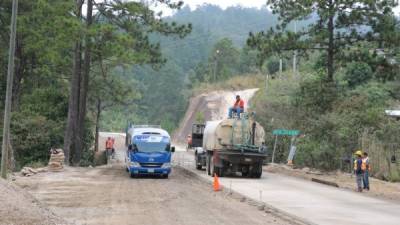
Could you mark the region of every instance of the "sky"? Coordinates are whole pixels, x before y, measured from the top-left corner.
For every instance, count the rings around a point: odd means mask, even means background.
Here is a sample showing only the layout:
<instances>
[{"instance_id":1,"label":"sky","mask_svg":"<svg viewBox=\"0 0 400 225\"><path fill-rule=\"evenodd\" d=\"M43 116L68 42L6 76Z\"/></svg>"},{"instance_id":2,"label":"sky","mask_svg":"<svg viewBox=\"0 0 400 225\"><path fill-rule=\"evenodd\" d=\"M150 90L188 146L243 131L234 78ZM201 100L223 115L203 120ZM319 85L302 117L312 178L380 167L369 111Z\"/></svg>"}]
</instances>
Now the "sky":
<instances>
[{"instance_id":1,"label":"sky","mask_svg":"<svg viewBox=\"0 0 400 225\"><path fill-rule=\"evenodd\" d=\"M211 4L220 6L222 9L226 9L227 7L240 5L244 7L254 7L259 8L266 5L267 0L181 0L184 2L184 6L188 6L193 10L197 8L197 6L204 4ZM173 14L173 11L167 9L163 7L162 9L163 13L163 16L169 16Z\"/></svg>"},{"instance_id":2,"label":"sky","mask_svg":"<svg viewBox=\"0 0 400 225\"><path fill-rule=\"evenodd\" d=\"M258 8L262 7L266 5L267 0L181 0L184 1L184 6L188 5L193 10L197 8L197 6L201 5L205 3L216 5L220 6L223 10L230 6L235 6L240 5L244 7L254 7ZM169 16L173 14L173 11L169 10L167 10L163 8L162 10L163 12L163 16ZM396 14L396 15L400 15L400 7L396 7L394 10Z\"/></svg>"},{"instance_id":3,"label":"sky","mask_svg":"<svg viewBox=\"0 0 400 225\"><path fill-rule=\"evenodd\" d=\"M256 7L258 8L262 6L265 6L267 1L265 0L183 0L187 6L188 4L192 9L196 8L196 6L206 3L215 4L213 5L218 5L222 8L225 9L230 6L243 5L241 6L250 7Z\"/></svg>"}]
</instances>

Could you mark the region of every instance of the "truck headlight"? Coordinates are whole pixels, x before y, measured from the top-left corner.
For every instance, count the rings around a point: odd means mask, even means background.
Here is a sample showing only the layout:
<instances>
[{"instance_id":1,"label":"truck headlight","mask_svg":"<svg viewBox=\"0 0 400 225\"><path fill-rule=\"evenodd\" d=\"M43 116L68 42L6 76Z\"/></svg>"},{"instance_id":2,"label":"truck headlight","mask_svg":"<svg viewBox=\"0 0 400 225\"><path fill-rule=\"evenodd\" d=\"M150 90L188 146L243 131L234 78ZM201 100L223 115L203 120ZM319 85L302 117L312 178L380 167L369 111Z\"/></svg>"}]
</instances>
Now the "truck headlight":
<instances>
[{"instance_id":1,"label":"truck headlight","mask_svg":"<svg viewBox=\"0 0 400 225\"><path fill-rule=\"evenodd\" d=\"M205 152L204 151L202 147L198 147L197 149L196 147L197 154L201 154Z\"/></svg>"},{"instance_id":2,"label":"truck headlight","mask_svg":"<svg viewBox=\"0 0 400 225\"><path fill-rule=\"evenodd\" d=\"M140 163L136 162L130 162L130 166L133 167L140 167Z\"/></svg>"},{"instance_id":3,"label":"truck headlight","mask_svg":"<svg viewBox=\"0 0 400 225\"><path fill-rule=\"evenodd\" d=\"M170 168L171 167L171 163L164 163L161 168Z\"/></svg>"}]
</instances>

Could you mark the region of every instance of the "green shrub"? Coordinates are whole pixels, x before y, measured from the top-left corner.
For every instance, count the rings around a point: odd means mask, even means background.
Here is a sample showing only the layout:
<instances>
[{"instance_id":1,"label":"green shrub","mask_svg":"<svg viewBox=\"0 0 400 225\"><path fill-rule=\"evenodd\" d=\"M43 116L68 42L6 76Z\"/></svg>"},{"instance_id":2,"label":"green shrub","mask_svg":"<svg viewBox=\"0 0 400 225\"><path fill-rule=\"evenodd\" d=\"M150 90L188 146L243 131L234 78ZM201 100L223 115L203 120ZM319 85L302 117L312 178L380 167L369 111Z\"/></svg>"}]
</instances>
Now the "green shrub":
<instances>
[{"instance_id":1,"label":"green shrub","mask_svg":"<svg viewBox=\"0 0 400 225\"><path fill-rule=\"evenodd\" d=\"M278 72L279 72L280 66L280 60L277 58L272 58L267 61L267 66L266 64L268 72L268 73L273 75L274 74ZM282 70L284 71L286 69L286 65L285 61L282 61Z\"/></svg>"},{"instance_id":2,"label":"green shrub","mask_svg":"<svg viewBox=\"0 0 400 225\"><path fill-rule=\"evenodd\" d=\"M13 115L12 126L12 143L15 154L15 158L17 163L17 167L21 167L32 162L47 162L49 158L49 150L53 147L61 147L63 142L64 128L64 124L49 120L45 117L41 116L28 116L25 114L18 113Z\"/></svg>"},{"instance_id":3,"label":"green shrub","mask_svg":"<svg viewBox=\"0 0 400 225\"><path fill-rule=\"evenodd\" d=\"M361 62L352 62L347 65L347 67L344 78L347 82L350 88L351 86L352 88L365 83L369 81L373 76L373 72L371 68L367 63Z\"/></svg>"}]
</instances>

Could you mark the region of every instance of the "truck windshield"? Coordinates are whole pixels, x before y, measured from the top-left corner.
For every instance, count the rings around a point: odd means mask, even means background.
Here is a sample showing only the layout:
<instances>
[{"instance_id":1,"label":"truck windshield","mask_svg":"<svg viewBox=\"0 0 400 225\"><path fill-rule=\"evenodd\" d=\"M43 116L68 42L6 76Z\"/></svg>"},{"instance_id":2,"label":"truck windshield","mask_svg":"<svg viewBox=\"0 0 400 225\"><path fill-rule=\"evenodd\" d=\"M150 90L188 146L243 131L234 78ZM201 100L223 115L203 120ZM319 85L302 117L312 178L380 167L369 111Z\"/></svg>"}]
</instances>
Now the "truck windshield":
<instances>
[{"instance_id":1,"label":"truck windshield","mask_svg":"<svg viewBox=\"0 0 400 225\"><path fill-rule=\"evenodd\" d=\"M139 135L141 136L136 136L134 140L134 144L136 145L138 151L141 152L164 152L169 150L170 144L169 138L167 137L151 135Z\"/></svg>"}]
</instances>

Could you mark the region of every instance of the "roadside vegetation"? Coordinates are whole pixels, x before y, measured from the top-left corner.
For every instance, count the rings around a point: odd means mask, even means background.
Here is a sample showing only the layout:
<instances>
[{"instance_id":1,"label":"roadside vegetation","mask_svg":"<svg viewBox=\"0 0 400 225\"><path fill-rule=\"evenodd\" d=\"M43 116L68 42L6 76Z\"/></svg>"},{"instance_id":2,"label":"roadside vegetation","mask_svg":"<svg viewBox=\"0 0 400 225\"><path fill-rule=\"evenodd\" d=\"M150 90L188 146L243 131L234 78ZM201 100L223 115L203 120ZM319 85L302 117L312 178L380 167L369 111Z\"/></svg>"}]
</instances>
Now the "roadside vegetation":
<instances>
[{"instance_id":1,"label":"roadside vegetation","mask_svg":"<svg viewBox=\"0 0 400 225\"><path fill-rule=\"evenodd\" d=\"M278 17L278 25L265 31L250 33L246 46L235 50L228 40L224 39L216 43L209 57L208 63L196 67L192 84L196 86L194 93L205 92L218 89L232 89L243 88L250 84L261 89L252 102L252 108L257 112L257 117L266 129L268 145L272 151L274 140L271 132L276 129L293 129L300 130L302 135L297 139L298 150L295 160L296 166L304 166L326 170L335 170L352 171L353 154L355 150L361 149L369 153L373 164L373 175L382 179L394 181L400 180L399 146L400 122L395 118L388 116L384 111L400 109L398 93L399 89L400 53L399 49L400 31L399 19L392 13L393 1L378 1L370 5L364 0L341 5L332 1L324 1L312 6L303 1L293 4L270 0L269 4ZM285 163L287 159L290 137L283 137L278 143L277 162ZM235 55L247 55L253 64L243 64ZM255 76L239 75L242 67L249 68ZM297 54L296 72L292 71L292 55ZM318 12L311 11L311 7L320 8ZM229 54L220 54L221 49ZM344 6L348 11L342 10Z\"/></svg>"},{"instance_id":2,"label":"roadside vegetation","mask_svg":"<svg viewBox=\"0 0 400 225\"><path fill-rule=\"evenodd\" d=\"M93 159L95 141L104 116L114 116L106 110L123 107L126 112L131 112L136 109L141 96L137 83L125 72L133 66L144 65L158 68L164 65L166 60L163 56L158 42L149 39L155 34L162 36L173 36L180 40L192 31L190 23L179 24L172 21L164 21L159 13L150 9L151 5L142 2L110 1L50 1L20 1L19 6L17 27L15 72L12 97L13 101L10 144L12 148L10 163L15 170L27 164L39 164L48 160L50 148L63 148L67 164L78 165L90 165ZM4 102L5 94L11 11L12 0L0 2L0 87L0 102ZM173 9L180 9L182 2L155 1ZM4 104L0 104L0 116L2 116Z\"/></svg>"},{"instance_id":3,"label":"roadside vegetation","mask_svg":"<svg viewBox=\"0 0 400 225\"><path fill-rule=\"evenodd\" d=\"M271 133L273 129L299 129L303 135L297 140L298 151L295 161L297 166L307 166L327 170L341 169L349 172L353 150L361 148L370 152L375 176L390 180L400 180L399 160L400 122L385 115L385 109L400 109L399 52L400 41L399 20L392 12L393 1L377 1L368 5L369 1L346 1L342 6L333 1L319 1L318 12L313 13L308 1L293 1L297 4L271 0L267 2L272 10L231 7L225 10L213 5L204 5L192 10L179 4L167 5L178 10L173 16L161 18L143 3L116 1L110 5L102 1L92 1L92 11L83 12L78 3L61 1L21 1L18 27L11 141L17 168L29 164L47 163L49 148L55 147L70 151L70 162L76 165L92 164L98 131L124 131L128 121L139 123L160 124L169 131L175 130L186 109L189 97L201 93L221 89L237 90L256 87L261 88L251 105L267 132L267 142L272 150L273 139ZM11 0L0 2L0 86L0 102L4 101ZM278 145L277 162L285 162L289 140L282 140ZM297 57L297 73L292 73L292 59L295 52ZM3 104L0 104L0 117L3 112ZM126 20L126 16L139 19Z\"/></svg>"},{"instance_id":4,"label":"roadside vegetation","mask_svg":"<svg viewBox=\"0 0 400 225\"><path fill-rule=\"evenodd\" d=\"M400 56L399 45L400 29L399 20L391 10L397 5L392 1L346 1L342 2L324 1L313 4L301 0L291 5L281 1L268 0L268 3L275 14L279 15L279 25L265 32L251 33L247 42L249 46L259 51L258 57L264 59L284 53L291 52L304 56L300 62L302 69L299 74L295 74L291 78L287 76L276 81L276 85L264 97L259 95L254 105L261 112L264 123L270 132L275 126L301 130L303 135L298 141L298 153L295 161L300 165L328 170L339 169L351 171L352 165L352 154L358 148L370 153L374 174L384 179L399 180L398 148L400 129L399 122L385 114L385 109L398 109L399 105L398 99ZM315 21L308 21L304 27L294 31L286 28L313 16ZM280 161L284 161L287 154L280 154Z\"/></svg>"},{"instance_id":5,"label":"roadside vegetation","mask_svg":"<svg viewBox=\"0 0 400 225\"><path fill-rule=\"evenodd\" d=\"M81 1L20 1L18 18L15 75L13 91L13 99L11 140L16 170L25 165L39 165L47 163L50 147L61 148L70 152L70 162L76 165L87 165L92 163L98 131L111 131L124 132L127 122L160 124L169 131L174 131L184 113L193 87L200 83L198 79L214 77L212 52L218 45L233 53L233 58L240 61L247 60L249 66L254 60L244 56L242 49L251 26L256 31L273 25L275 20L265 20L272 14L265 9L252 9L233 7L223 10L216 6L204 5L193 11L187 7L178 10L174 16L161 18L143 3L118 1L91 1L91 7L81 8ZM11 0L0 2L0 87L0 102L4 102L6 82L9 29L11 13ZM215 75L220 82L229 78L232 73L238 74L250 72L239 68L231 69L232 63L222 58ZM207 65L208 74L198 78L193 76L199 64ZM181 8L177 1L159 1L173 8ZM2 119L4 105L0 103L0 115Z\"/></svg>"}]
</instances>

